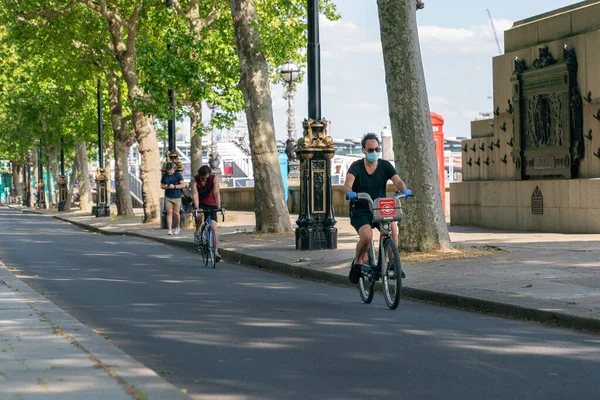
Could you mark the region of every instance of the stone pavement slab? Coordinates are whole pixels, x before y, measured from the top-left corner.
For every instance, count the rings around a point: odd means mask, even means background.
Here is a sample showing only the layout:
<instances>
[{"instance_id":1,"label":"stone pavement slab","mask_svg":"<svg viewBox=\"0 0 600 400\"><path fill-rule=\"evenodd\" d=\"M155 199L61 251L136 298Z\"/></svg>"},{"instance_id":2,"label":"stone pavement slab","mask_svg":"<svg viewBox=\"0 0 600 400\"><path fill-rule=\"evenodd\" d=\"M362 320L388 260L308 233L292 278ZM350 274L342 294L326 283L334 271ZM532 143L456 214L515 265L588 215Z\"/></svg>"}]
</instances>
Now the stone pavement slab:
<instances>
[{"instance_id":1,"label":"stone pavement slab","mask_svg":"<svg viewBox=\"0 0 600 400\"><path fill-rule=\"evenodd\" d=\"M0 400L42 400L54 399L59 400L82 399L86 400L165 399L190 399L185 394L152 371L131 358L52 303L13 275L0 260Z\"/></svg>"},{"instance_id":2,"label":"stone pavement slab","mask_svg":"<svg viewBox=\"0 0 600 400\"><path fill-rule=\"evenodd\" d=\"M486 256L470 259L450 259L421 264L403 265L409 279L403 280L403 295L409 298L570 327L600 332L600 235L591 235L515 232L466 227L449 226L450 235L454 244L460 246L495 246L505 251ZM277 235L256 235L251 233L254 226L254 214L245 212L228 212L225 223L220 224L221 253L227 260L310 279L345 285L350 285L347 278L349 264L354 256L356 234L350 225L348 218L338 217L338 250L296 251L293 233ZM181 235L170 237L156 225L141 224L141 217L119 219L97 218L79 213L59 213L46 211L45 214L103 233L134 235L189 249L194 250L192 231L183 231ZM291 222L298 217L291 215Z\"/></svg>"}]
</instances>

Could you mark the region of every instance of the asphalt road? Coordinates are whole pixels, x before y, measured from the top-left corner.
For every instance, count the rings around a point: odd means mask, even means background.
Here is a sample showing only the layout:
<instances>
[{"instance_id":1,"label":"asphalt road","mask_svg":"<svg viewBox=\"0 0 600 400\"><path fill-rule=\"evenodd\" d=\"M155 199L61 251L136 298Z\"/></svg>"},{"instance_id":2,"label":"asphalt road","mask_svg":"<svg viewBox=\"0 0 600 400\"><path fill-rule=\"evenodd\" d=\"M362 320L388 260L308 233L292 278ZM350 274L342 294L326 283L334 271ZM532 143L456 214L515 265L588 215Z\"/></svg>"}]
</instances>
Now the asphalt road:
<instances>
[{"instance_id":1,"label":"asphalt road","mask_svg":"<svg viewBox=\"0 0 600 400\"><path fill-rule=\"evenodd\" d=\"M94 234L45 216L30 215L0 207L0 259L27 283L89 327L98 331L131 356L159 373L197 399L447 399L597 399L600 389L600 336L402 300L398 311L389 311L379 293L371 305L363 305L356 290L294 279L222 262L215 270L202 267L196 254L142 239Z\"/></svg>"}]
</instances>

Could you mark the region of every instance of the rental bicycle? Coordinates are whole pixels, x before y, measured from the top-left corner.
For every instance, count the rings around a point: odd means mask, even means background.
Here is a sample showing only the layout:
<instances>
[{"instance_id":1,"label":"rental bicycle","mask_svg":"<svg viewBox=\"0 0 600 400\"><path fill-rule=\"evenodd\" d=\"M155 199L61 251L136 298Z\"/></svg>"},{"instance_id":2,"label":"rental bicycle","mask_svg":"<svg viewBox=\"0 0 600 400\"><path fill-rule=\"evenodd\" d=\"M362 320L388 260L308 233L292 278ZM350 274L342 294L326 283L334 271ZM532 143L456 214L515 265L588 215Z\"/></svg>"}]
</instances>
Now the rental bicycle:
<instances>
[{"instance_id":1,"label":"rental bicycle","mask_svg":"<svg viewBox=\"0 0 600 400\"><path fill-rule=\"evenodd\" d=\"M197 246L198 251L203 258L204 264L205 266L212 265L213 270L216 266L216 241L212 225L212 220L210 214L213 212L220 212L222 216L222 221L224 221L225 215L225 209L223 208L210 210L196 209L194 211L194 217L197 218L198 213L203 213L206 215L198 233L196 230L194 239Z\"/></svg>"},{"instance_id":2,"label":"rental bicycle","mask_svg":"<svg viewBox=\"0 0 600 400\"><path fill-rule=\"evenodd\" d=\"M390 309L396 309L399 305L401 294L403 273L401 269L399 250L391 235L391 222L402 220L402 211L400 199L408 196L397 192L390 198L379 198L373 201L368 193L357 193L357 198L350 202L366 202L373 216L373 223L379 223L380 231L380 237L378 253L376 255L374 241L373 239L367 252L368 258L368 264L361 264L361 275L358 283L359 293L363 302L368 304L372 302L374 295L376 282L381 279L382 283L385 302Z\"/></svg>"}]
</instances>

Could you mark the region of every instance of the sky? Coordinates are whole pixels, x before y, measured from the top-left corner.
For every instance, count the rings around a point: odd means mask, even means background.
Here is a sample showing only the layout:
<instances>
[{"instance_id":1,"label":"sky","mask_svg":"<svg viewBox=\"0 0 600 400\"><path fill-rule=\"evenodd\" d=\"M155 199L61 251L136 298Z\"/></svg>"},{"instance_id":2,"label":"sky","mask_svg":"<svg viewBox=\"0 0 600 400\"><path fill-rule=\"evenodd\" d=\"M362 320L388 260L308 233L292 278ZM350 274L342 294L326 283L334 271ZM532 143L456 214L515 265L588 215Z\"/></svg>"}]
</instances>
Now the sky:
<instances>
[{"instance_id":1,"label":"sky","mask_svg":"<svg viewBox=\"0 0 600 400\"><path fill-rule=\"evenodd\" d=\"M481 117L478 113L493 111L492 100L487 98L492 95L492 58L499 53L486 9L490 10L502 50L504 32L513 22L579 2L568 0L425 0L425 9L417 12L420 42L430 109L445 118L445 137L470 137L470 121ZM376 0L334 0L341 15L340 21L331 22L322 17L320 24L322 98L322 116L331 121L330 135L336 138L359 138L367 132L380 132L384 126L389 126L387 99ZM272 92L276 134L278 139L286 139L287 101L283 99L283 86L273 86ZM298 138L302 135L302 121L308 114L307 86L305 82L298 85L295 107L295 119Z\"/></svg>"}]
</instances>

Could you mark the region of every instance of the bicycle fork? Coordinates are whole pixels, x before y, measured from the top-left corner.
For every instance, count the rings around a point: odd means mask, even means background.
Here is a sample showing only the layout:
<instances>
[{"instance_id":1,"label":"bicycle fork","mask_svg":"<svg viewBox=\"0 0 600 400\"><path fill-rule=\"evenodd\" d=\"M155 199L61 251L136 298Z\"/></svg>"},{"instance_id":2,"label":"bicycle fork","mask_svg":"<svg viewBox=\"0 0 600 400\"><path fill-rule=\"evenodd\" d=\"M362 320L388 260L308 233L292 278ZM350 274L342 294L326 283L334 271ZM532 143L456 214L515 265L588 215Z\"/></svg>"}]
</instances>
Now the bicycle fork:
<instances>
[{"instance_id":1,"label":"bicycle fork","mask_svg":"<svg viewBox=\"0 0 600 400\"><path fill-rule=\"evenodd\" d=\"M372 240L368 251L369 265L363 264L363 272L362 270L364 276L368 277L369 282L373 282L379 280L380 275L378 266L381 265L379 258L381 255L381 249L380 249L376 259L375 247L374 240Z\"/></svg>"}]
</instances>

